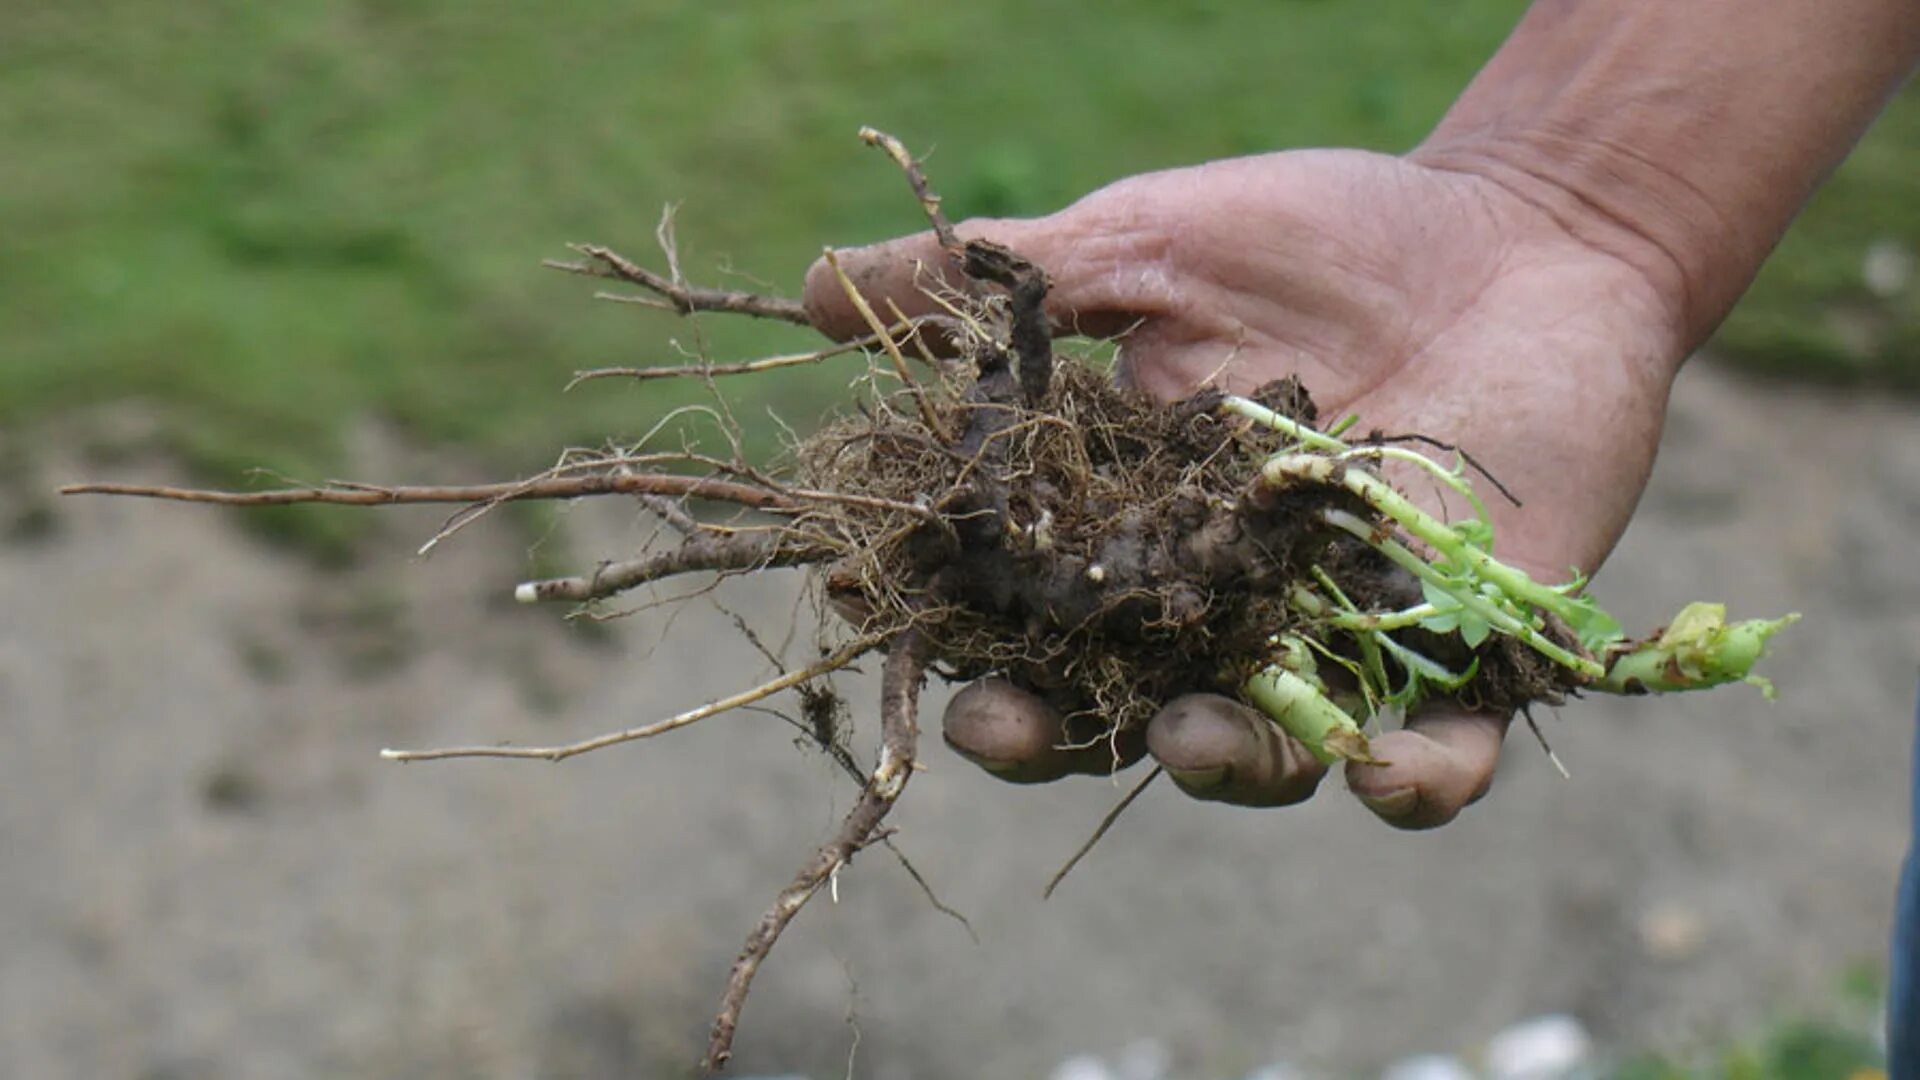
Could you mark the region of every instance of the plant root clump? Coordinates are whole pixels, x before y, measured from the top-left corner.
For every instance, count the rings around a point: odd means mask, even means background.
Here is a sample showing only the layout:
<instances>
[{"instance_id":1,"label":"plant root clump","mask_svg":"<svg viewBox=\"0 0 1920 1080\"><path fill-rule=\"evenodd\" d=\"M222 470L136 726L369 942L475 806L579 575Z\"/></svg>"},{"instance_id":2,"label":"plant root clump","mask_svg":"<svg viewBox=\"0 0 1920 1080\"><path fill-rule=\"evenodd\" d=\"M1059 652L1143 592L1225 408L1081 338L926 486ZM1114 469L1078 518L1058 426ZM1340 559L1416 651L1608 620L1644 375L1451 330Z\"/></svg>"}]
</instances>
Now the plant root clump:
<instances>
[{"instance_id":1,"label":"plant root clump","mask_svg":"<svg viewBox=\"0 0 1920 1080\"><path fill-rule=\"evenodd\" d=\"M1418 583L1359 541L1322 523L1318 512L1329 505L1365 513L1358 500L1336 488L1274 493L1259 488L1260 466L1288 442L1284 435L1220 411L1217 391L1167 405L1119 386L1087 363L1058 356L1046 392L1031 404L985 353L995 347L992 338L968 341L982 376L938 404L931 424L906 391L832 425L798 447L795 470L807 487L873 497L873 505L834 505L809 526L839 535L847 552L824 569L828 596L866 635L917 627L940 674L960 681L998 674L1040 695L1068 718L1072 737L1089 741L1139 728L1165 700L1193 691L1238 695L1247 678L1272 655L1274 638L1304 621L1288 604L1288 590L1320 566L1363 609L1394 610L1420 601ZM1559 697L1551 666L1503 639L1488 640L1478 676L1461 696L1492 709ZM1252 399L1304 425L1317 419L1307 393L1290 378L1264 386ZM924 506L936 516L920 521L892 507ZM943 442L935 427L958 436Z\"/></svg>"}]
</instances>

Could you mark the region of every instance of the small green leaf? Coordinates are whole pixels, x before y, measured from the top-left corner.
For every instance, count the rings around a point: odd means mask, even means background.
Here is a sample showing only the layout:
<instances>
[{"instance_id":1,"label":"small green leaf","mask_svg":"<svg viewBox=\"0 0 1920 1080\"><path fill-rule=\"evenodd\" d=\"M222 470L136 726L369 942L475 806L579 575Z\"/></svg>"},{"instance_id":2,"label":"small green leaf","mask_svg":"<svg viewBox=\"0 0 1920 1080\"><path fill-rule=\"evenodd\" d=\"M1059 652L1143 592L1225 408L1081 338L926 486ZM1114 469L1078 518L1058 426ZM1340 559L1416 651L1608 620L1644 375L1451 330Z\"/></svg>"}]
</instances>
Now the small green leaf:
<instances>
[{"instance_id":1,"label":"small green leaf","mask_svg":"<svg viewBox=\"0 0 1920 1080\"><path fill-rule=\"evenodd\" d=\"M1463 611L1458 614L1460 637L1469 648L1475 648L1485 641L1492 631L1490 624L1483 618L1473 612Z\"/></svg>"},{"instance_id":2,"label":"small green leaf","mask_svg":"<svg viewBox=\"0 0 1920 1080\"><path fill-rule=\"evenodd\" d=\"M1495 534L1490 523L1475 518L1461 521L1449 523L1449 527L1464 541L1471 546L1483 552L1491 551Z\"/></svg>"},{"instance_id":3,"label":"small green leaf","mask_svg":"<svg viewBox=\"0 0 1920 1080\"><path fill-rule=\"evenodd\" d=\"M1572 577L1567 581L1558 585L1548 587L1550 591L1567 596L1575 596L1584 588L1588 581L1588 577L1575 568L1571 568Z\"/></svg>"},{"instance_id":4,"label":"small green leaf","mask_svg":"<svg viewBox=\"0 0 1920 1080\"><path fill-rule=\"evenodd\" d=\"M1380 645L1393 655L1408 672L1409 685L1389 699L1392 703L1410 707L1417 704L1424 693L1423 681L1432 682L1447 690L1455 690L1464 685L1477 672L1479 659L1475 657L1465 673L1457 674L1420 653L1397 642L1387 635L1381 634L1376 636Z\"/></svg>"},{"instance_id":5,"label":"small green leaf","mask_svg":"<svg viewBox=\"0 0 1920 1080\"><path fill-rule=\"evenodd\" d=\"M1465 612L1458 596L1431 582L1423 580L1421 584L1425 602L1442 610L1420 621L1419 626L1436 633L1451 633L1462 628L1464 618L1474 618Z\"/></svg>"},{"instance_id":6,"label":"small green leaf","mask_svg":"<svg viewBox=\"0 0 1920 1080\"><path fill-rule=\"evenodd\" d=\"M1456 593L1441 587L1430 581L1422 579L1421 584L1423 599L1428 603L1438 608L1446 609L1460 606L1460 600Z\"/></svg>"},{"instance_id":7,"label":"small green leaf","mask_svg":"<svg viewBox=\"0 0 1920 1080\"><path fill-rule=\"evenodd\" d=\"M1623 639L1625 635L1622 626L1590 598L1571 598L1562 614L1583 645L1590 651L1598 651L1601 647Z\"/></svg>"}]
</instances>

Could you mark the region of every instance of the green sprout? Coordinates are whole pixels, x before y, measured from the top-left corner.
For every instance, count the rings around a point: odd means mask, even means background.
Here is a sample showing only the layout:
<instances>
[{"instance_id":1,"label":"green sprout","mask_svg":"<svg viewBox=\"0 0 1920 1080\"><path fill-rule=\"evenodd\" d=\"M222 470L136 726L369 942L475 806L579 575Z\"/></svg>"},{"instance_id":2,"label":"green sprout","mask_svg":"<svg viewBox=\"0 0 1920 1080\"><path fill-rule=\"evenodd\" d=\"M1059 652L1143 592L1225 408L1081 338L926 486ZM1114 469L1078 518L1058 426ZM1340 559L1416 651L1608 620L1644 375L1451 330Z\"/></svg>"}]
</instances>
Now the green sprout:
<instances>
[{"instance_id":1,"label":"green sprout","mask_svg":"<svg viewBox=\"0 0 1920 1080\"><path fill-rule=\"evenodd\" d=\"M1752 671L1771 637L1800 616L1727 623L1723 604L1693 603L1682 609L1666 628L1642 640L1628 640L1619 623L1586 594L1583 576L1551 586L1494 557L1494 530L1485 506L1466 474L1464 455L1452 469L1410 448L1369 444L1352 445L1244 398L1229 396L1223 409L1286 435L1294 444L1266 460L1260 482L1275 490L1306 486L1343 489L1371 511L1369 517L1332 507L1320 512L1326 525L1357 538L1421 582L1424 602L1398 611L1362 611L1316 566L1315 587L1300 582L1289 595L1289 607L1306 622L1344 634L1353 642L1353 660L1296 633L1275 637L1275 655L1243 687L1248 699L1322 760L1372 760L1364 731L1384 712L1409 712L1433 696L1461 690L1478 672L1478 659L1458 673L1391 636L1394 631L1415 628L1456 638L1472 651L1496 634L1512 638L1568 671L1575 689L1621 694L1692 690L1745 681L1773 697L1772 685ZM1366 467L1368 462L1397 461L1423 470L1466 500L1474 516L1450 523L1426 512ZM1357 692L1334 696L1319 676L1315 656L1339 662L1358 684ZM1397 685L1385 659L1392 658L1401 674ZM1344 431L1354 423L1350 416L1333 430Z\"/></svg>"}]
</instances>

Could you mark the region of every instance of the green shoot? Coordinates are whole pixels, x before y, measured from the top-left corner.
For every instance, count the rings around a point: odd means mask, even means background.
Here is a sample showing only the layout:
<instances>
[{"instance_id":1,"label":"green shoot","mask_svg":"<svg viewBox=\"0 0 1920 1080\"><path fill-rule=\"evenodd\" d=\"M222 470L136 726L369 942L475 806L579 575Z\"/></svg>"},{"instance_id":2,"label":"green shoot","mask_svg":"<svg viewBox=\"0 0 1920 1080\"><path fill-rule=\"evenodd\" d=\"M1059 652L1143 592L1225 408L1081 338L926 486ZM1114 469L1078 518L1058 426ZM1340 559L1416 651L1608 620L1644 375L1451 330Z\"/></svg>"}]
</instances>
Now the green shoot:
<instances>
[{"instance_id":1,"label":"green shoot","mask_svg":"<svg viewBox=\"0 0 1920 1080\"><path fill-rule=\"evenodd\" d=\"M1344 759L1372 761L1365 736L1359 724L1328 697L1324 685L1313 672L1310 652L1298 647L1287 654L1292 663L1302 664L1302 670L1290 670L1285 661L1268 666L1247 680L1245 691L1250 700L1325 764Z\"/></svg>"},{"instance_id":2,"label":"green shoot","mask_svg":"<svg viewBox=\"0 0 1920 1080\"><path fill-rule=\"evenodd\" d=\"M1656 639L1629 643L1619 623L1584 593L1584 575L1550 586L1493 557L1494 531L1489 514L1465 474L1464 461L1451 469L1411 449L1373 445L1351 446L1335 436L1353 425L1350 417L1329 435L1244 398L1228 397L1222 409L1283 433L1295 444L1265 462L1262 481L1275 488L1311 485L1344 489L1380 516L1373 521L1334 507L1321 511L1326 523L1360 540L1421 581L1424 602L1400 610L1363 611L1318 567L1312 568L1318 590L1302 582L1289 593L1289 605L1304 621L1344 633L1353 643L1352 653L1344 656L1311 637L1277 637L1282 655L1248 681L1244 690L1250 700L1324 761L1366 754L1361 725L1331 700L1313 665L1313 652L1337 662L1353 675L1367 720L1388 709L1415 709L1431 694L1461 690L1478 672L1478 658L1457 674L1391 636L1409 628L1456 636L1467 649L1478 650L1495 634L1511 637L1575 674L1578 687L1622 694L1691 690L1745 680L1772 696L1771 684L1751 672L1771 637L1799 616L1728 624L1721 604L1690 604ZM1400 462L1420 469L1469 501L1474 517L1449 523L1426 512L1360 463L1363 459ZM1555 618L1573 633L1579 644L1571 648L1548 634ZM1390 656L1405 675L1405 683L1395 688L1385 662ZM1432 552L1424 556L1393 535L1396 528Z\"/></svg>"},{"instance_id":3,"label":"green shoot","mask_svg":"<svg viewBox=\"0 0 1920 1080\"><path fill-rule=\"evenodd\" d=\"M1594 688L1616 693L1666 692L1706 688L1742 680L1758 687L1769 699L1775 695L1771 683L1751 671L1772 635L1799 619L1797 613L1773 620L1748 620L1728 625L1723 604L1695 602L1682 610L1658 639L1617 655L1609 664L1606 677Z\"/></svg>"}]
</instances>

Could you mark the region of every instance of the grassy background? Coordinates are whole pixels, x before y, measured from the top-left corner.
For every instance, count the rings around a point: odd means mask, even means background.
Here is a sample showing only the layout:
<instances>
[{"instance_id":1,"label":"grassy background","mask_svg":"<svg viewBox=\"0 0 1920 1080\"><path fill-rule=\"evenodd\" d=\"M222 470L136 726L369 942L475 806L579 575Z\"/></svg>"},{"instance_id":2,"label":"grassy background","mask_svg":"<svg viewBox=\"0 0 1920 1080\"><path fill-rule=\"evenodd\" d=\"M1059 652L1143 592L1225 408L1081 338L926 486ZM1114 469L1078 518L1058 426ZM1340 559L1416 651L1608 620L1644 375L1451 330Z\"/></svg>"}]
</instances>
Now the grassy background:
<instances>
[{"instance_id":1,"label":"grassy background","mask_svg":"<svg viewBox=\"0 0 1920 1080\"><path fill-rule=\"evenodd\" d=\"M1290 145L1341 144L1397 151L1420 138L1520 14L1517 0L1369 0L906 3L902 0L697 5L574 0L538 6L445 0L166 5L104 0L87 6L5 4L0 27L0 426L128 396L160 406L171 445L220 480L256 464L311 478L329 473L346 420L376 414L427 442L452 443L516 469L543 462L557 444L638 432L689 389L600 385L559 394L574 368L665 359L690 330L666 316L589 302L590 284L535 268L570 240L597 239L645 256L662 203L678 200L687 273L712 281L728 266L789 292L820 246L876 239L919 224L895 172L852 138L860 123L884 126L924 149L956 215L1043 213L1108 180L1141 170ZM1861 259L1875 240L1920 252L1920 93L1909 90L1808 213L1722 336L1722 352L1771 370L1830 378L1920 384L1920 284L1888 299L1864 288ZM778 400L785 416L803 423L837 393L839 376L800 374L753 380L745 408ZM799 331L704 321L715 355L801 344Z\"/></svg>"}]
</instances>

